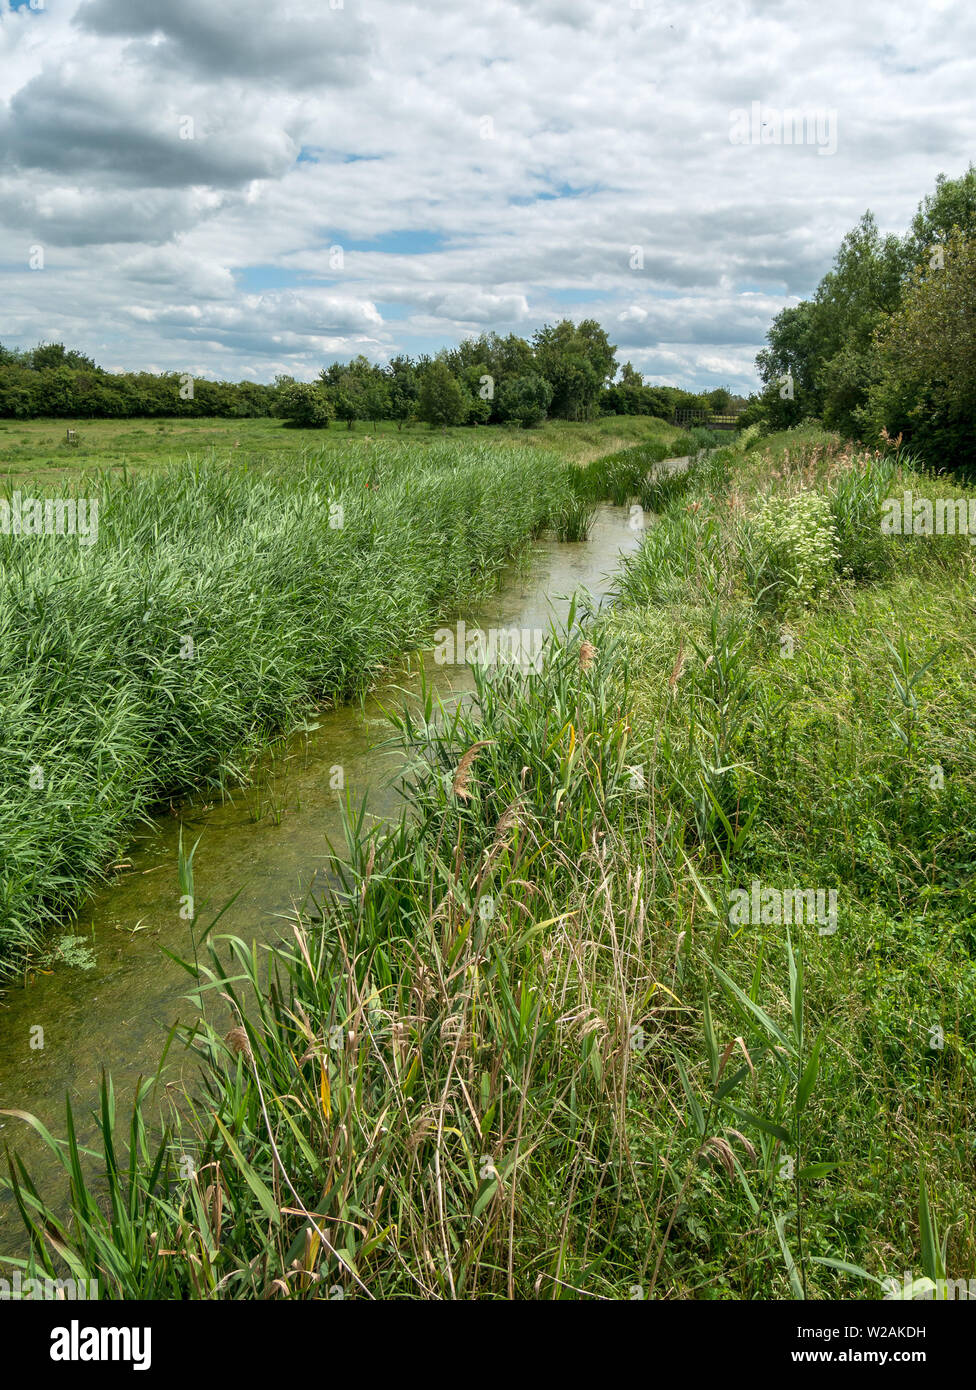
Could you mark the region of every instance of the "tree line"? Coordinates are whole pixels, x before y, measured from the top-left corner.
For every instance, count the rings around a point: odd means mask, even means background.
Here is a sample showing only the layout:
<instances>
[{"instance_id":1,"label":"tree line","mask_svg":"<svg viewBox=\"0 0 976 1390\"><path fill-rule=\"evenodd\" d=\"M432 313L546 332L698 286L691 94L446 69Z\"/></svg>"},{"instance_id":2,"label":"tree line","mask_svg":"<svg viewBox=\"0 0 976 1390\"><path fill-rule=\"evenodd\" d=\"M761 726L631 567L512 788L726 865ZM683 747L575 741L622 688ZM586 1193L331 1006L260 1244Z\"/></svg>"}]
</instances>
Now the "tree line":
<instances>
[{"instance_id":1,"label":"tree line","mask_svg":"<svg viewBox=\"0 0 976 1390\"><path fill-rule=\"evenodd\" d=\"M756 361L764 389L751 399L741 423L758 421L778 430L812 417L854 439L871 444L898 437L929 465L972 471L976 457L976 169L972 166L956 180L940 174L933 193L925 197L904 236L882 235L872 214L867 211L843 240L832 265L811 298L776 315Z\"/></svg>"},{"instance_id":2,"label":"tree line","mask_svg":"<svg viewBox=\"0 0 976 1390\"><path fill-rule=\"evenodd\" d=\"M78 351L67 349L63 343L49 343L21 351L0 346L0 418L28 419L54 417L59 418L208 417L247 417L271 415L276 397L275 387L247 381L233 383L192 377L187 373L109 372Z\"/></svg>"},{"instance_id":3,"label":"tree line","mask_svg":"<svg viewBox=\"0 0 976 1390\"><path fill-rule=\"evenodd\" d=\"M531 429L549 418L583 421L609 414L643 414L670 418L676 409L727 410L738 400L725 387L701 395L672 387L647 385L629 361L618 369L615 347L597 321L585 318L578 325L567 319L536 331L531 342L515 334L482 333L432 357L399 355L381 367L360 355L347 364L336 363L323 370L317 383L302 383L280 379L279 411L297 425L328 425L334 419L351 425L354 420L421 421L433 426L505 424Z\"/></svg>"},{"instance_id":4,"label":"tree line","mask_svg":"<svg viewBox=\"0 0 976 1390\"><path fill-rule=\"evenodd\" d=\"M538 330L529 341L514 334L484 333L431 356L399 354L380 366L362 355L324 368L313 383L279 375L272 384L213 381L183 373L107 372L81 353L56 342L21 351L0 347L0 418L276 417L295 427L322 428L338 423L394 421L399 428L418 421L437 426L503 424L532 429L548 419L590 420L602 415L653 415L669 420L677 409L724 413L746 403L724 386L702 393L648 384L629 361L618 367L616 348L596 320L584 319L578 325L567 319Z\"/></svg>"}]
</instances>

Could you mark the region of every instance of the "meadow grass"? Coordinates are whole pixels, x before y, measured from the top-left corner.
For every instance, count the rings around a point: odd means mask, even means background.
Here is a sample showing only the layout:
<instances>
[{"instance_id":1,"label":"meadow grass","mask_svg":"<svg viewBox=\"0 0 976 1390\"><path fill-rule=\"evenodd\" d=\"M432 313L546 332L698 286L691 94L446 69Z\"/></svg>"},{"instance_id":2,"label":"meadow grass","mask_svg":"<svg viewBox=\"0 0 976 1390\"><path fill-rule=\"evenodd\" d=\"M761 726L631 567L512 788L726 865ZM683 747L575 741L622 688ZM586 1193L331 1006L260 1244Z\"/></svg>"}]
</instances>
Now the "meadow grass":
<instances>
[{"instance_id":1,"label":"meadow grass","mask_svg":"<svg viewBox=\"0 0 976 1390\"><path fill-rule=\"evenodd\" d=\"M542 427L527 430L499 425L434 429L417 423L399 430L394 422L354 422L352 429L334 423L327 431L287 428L279 418L220 418L89 420L80 419L0 420L0 483L54 483L76 479L88 472L148 472L188 461L220 462L230 468L263 466L268 461L281 465L324 450L356 456L370 442L396 443L422 452L436 442L465 450L472 447L516 448L556 454L579 464L640 442L669 441L681 432L657 417L634 417L608 417L588 423L548 420ZM74 430L78 443L67 443L67 429Z\"/></svg>"},{"instance_id":2,"label":"meadow grass","mask_svg":"<svg viewBox=\"0 0 976 1390\"><path fill-rule=\"evenodd\" d=\"M622 575L617 607L584 631L552 640L542 671L476 671L473 698L446 710L429 690L393 717L394 734L411 756L401 821L372 829L352 810L321 923L297 917L277 947L257 948L196 921L185 965L202 1017L179 1035L200 1061L199 1076L165 1092L166 1056L154 1085L168 1100L165 1128L151 1124L149 1082L120 1126L109 1081L104 1082L100 1129L105 1191L86 1180L77 1146L44 1133L73 1190L67 1217L15 1161L10 1176L32 1245L27 1268L99 1276L104 1296L151 1298L877 1298L882 1278L969 1278L976 1260L972 891L976 786L970 708L974 647L973 552L964 539L891 538L878 548L881 501L902 488L944 497L948 485L899 457L859 457L831 437L800 430L744 453L729 445L695 462ZM838 890L836 931L770 914L744 922L729 909L752 884ZM227 998L235 1025L218 1024L212 999ZM774 498L788 542L768 528Z\"/></svg>"}]
</instances>

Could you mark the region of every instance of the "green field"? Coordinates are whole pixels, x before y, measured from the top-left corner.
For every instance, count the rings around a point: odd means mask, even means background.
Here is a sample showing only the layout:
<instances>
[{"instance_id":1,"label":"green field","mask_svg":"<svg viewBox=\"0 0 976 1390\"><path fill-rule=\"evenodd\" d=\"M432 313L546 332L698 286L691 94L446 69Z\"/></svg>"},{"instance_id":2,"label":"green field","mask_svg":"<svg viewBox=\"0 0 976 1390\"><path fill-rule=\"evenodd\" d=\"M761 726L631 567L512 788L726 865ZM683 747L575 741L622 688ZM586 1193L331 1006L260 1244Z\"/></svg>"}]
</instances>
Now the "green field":
<instances>
[{"instance_id":1,"label":"green field","mask_svg":"<svg viewBox=\"0 0 976 1390\"><path fill-rule=\"evenodd\" d=\"M141 470L208 456L236 463L254 464L268 458L298 457L307 452L363 448L370 441L389 438L419 446L446 441L462 447L487 444L501 448L517 447L556 453L580 463L643 440L678 438L680 432L654 416L622 417L581 424L552 420L539 429L521 430L497 426L456 427L441 431L418 425L398 430L394 424L381 422L375 427L358 421L352 430L334 424L326 431L287 428L277 419L105 420L0 420L0 483L30 480L54 483L85 470ZM66 443L68 429L76 432L77 445Z\"/></svg>"}]
</instances>

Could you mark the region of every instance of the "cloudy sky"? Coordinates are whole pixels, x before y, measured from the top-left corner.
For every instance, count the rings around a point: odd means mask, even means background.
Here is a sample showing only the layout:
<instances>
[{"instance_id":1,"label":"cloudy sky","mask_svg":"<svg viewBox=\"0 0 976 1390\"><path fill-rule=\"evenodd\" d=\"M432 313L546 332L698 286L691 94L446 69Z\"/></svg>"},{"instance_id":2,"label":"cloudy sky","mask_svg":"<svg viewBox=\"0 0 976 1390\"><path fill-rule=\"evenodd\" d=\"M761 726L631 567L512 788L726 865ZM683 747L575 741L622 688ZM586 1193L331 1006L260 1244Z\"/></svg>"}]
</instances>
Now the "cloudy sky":
<instances>
[{"instance_id":1,"label":"cloudy sky","mask_svg":"<svg viewBox=\"0 0 976 1390\"><path fill-rule=\"evenodd\" d=\"M772 315L816 286L843 235L870 206L883 229L901 232L940 171L958 176L976 153L976 9L971 0L682 0L279 0L0 0L0 342L21 347L59 338L111 368L174 369L208 376L269 380L282 371L310 379L324 363L361 352L380 362L398 351L431 351L487 328L527 335L548 320L593 316L651 381L754 388L754 359ZM791 145L770 141L785 110L820 113Z\"/></svg>"}]
</instances>

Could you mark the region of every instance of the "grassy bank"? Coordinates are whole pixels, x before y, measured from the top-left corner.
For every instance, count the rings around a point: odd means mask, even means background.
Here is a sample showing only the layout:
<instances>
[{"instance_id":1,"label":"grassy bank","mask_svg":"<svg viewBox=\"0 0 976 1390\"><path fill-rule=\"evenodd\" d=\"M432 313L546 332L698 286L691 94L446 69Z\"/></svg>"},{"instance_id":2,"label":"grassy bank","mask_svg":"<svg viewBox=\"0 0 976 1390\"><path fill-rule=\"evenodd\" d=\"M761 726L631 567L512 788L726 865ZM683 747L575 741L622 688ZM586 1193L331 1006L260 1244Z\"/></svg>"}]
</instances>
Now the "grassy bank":
<instances>
[{"instance_id":1,"label":"grassy bank","mask_svg":"<svg viewBox=\"0 0 976 1390\"><path fill-rule=\"evenodd\" d=\"M0 535L0 972L14 975L51 926L121 850L135 821L158 801L208 781L221 785L243 773L260 744L316 701L341 700L363 688L399 653L420 642L444 607L490 590L495 573L528 538L573 513L570 467L552 454L428 442L423 448L390 441L232 469L205 461L123 478L101 475L85 485L99 505L97 540L90 546L74 535Z\"/></svg>"},{"instance_id":2,"label":"grassy bank","mask_svg":"<svg viewBox=\"0 0 976 1390\"><path fill-rule=\"evenodd\" d=\"M148 1093L117 1129L108 1087L101 1124L109 1199L86 1188L76 1157L52 1140L73 1183L72 1216L63 1224L20 1169L17 1196L34 1238L36 1268L65 1259L112 1294L133 1297L703 1298L878 1297L882 1277L968 1278L975 1260L973 891L976 776L969 709L974 657L973 552L964 538L882 538L879 516L888 495L957 496L942 480L913 475L907 461L850 456L832 437L798 431L744 456L731 447L653 489L660 518L621 579L622 604L598 627L554 646L542 672L478 674L476 700L447 716L430 697L398 718L397 733L415 757L403 822L368 832L355 820L335 869L343 888L321 925L304 922L271 954L194 927L186 968L200 989L201 1023L184 1037L203 1069L176 1097L163 1137L147 1134ZM771 897L743 921L756 891L837 890L837 911L787 923ZM214 990L230 999L234 1029L216 1021Z\"/></svg>"}]
</instances>

